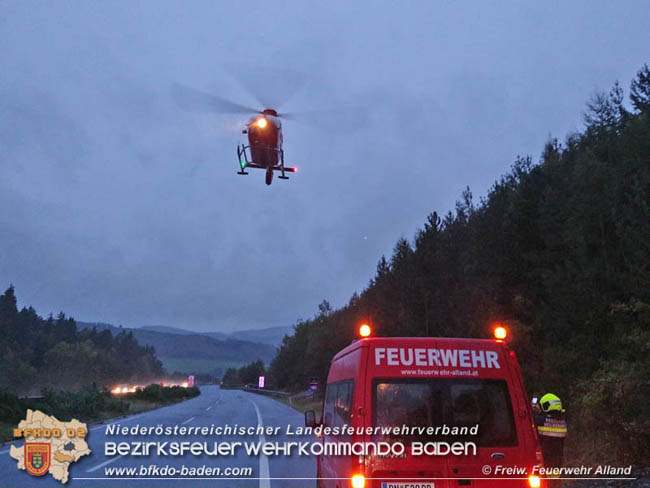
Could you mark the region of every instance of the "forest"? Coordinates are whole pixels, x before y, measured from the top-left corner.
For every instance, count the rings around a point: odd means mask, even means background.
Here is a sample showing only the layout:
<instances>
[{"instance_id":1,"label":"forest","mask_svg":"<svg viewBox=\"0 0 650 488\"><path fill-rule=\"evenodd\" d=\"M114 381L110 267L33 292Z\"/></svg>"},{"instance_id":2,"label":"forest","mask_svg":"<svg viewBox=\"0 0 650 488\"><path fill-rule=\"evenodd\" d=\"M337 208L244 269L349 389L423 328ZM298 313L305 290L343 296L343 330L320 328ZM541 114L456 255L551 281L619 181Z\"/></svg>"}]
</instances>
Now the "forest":
<instances>
[{"instance_id":1,"label":"forest","mask_svg":"<svg viewBox=\"0 0 650 488\"><path fill-rule=\"evenodd\" d=\"M325 300L313 318L296 323L293 335L286 336L269 368L268 377L273 387L293 391L304 390L311 376L325 380L332 355L356 338L357 325L369 320L377 336L489 337L493 322L505 323L511 330L511 344L523 368L529 395L554 392L563 399L569 420L569 457L573 459L598 458L599 462L619 460L648 464L650 460L650 69L645 64L631 82L627 101L619 82L608 92L596 93L586 105L583 131L567 135L564 141L549 139L538 162L529 157L518 157L507 174L497 180L484 198L476 203L468 187L452 211L443 216L433 211L412 239L399 238L390 257L380 257L375 274L361 293L354 293L346 305L334 311Z\"/></svg>"},{"instance_id":2,"label":"forest","mask_svg":"<svg viewBox=\"0 0 650 488\"><path fill-rule=\"evenodd\" d=\"M110 387L117 383L160 379L163 374L162 363L158 360L152 347L141 347L130 332L121 332L112 336L110 329L98 332L94 329L78 330L74 319L61 312L56 318L50 316L46 319L40 317L32 307L25 307L18 311L14 287L10 286L0 297L0 389L10 393L24 395L37 394L43 389L76 390L93 384L95 388Z\"/></svg>"},{"instance_id":3,"label":"forest","mask_svg":"<svg viewBox=\"0 0 650 488\"><path fill-rule=\"evenodd\" d=\"M263 360L257 360L239 368L231 368L227 369L221 380L222 385L227 386L232 386L249 385L252 387L257 387L259 377L265 375L265 368Z\"/></svg>"}]
</instances>

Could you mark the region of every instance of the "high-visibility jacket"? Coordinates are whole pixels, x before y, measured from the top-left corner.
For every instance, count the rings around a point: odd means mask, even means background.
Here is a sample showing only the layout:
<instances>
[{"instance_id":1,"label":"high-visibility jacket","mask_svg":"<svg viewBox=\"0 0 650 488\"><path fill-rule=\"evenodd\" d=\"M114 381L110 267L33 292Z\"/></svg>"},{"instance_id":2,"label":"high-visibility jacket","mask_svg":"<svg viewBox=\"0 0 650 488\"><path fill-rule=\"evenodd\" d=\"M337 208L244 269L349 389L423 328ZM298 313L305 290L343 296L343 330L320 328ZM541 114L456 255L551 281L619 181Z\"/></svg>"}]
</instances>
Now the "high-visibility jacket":
<instances>
[{"instance_id":1,"label":"high-visibility jacket","mask_svg":"<svg viewBox=\"0 0 650 488\"><path fill-rule=\"evenodd\" d=\"M567 425L565 416L562 412L552 411L550 412L544 412L537 415L535 419L539 436L549 437L564 438L567 436Z\"/></svg>"}]
</instances>

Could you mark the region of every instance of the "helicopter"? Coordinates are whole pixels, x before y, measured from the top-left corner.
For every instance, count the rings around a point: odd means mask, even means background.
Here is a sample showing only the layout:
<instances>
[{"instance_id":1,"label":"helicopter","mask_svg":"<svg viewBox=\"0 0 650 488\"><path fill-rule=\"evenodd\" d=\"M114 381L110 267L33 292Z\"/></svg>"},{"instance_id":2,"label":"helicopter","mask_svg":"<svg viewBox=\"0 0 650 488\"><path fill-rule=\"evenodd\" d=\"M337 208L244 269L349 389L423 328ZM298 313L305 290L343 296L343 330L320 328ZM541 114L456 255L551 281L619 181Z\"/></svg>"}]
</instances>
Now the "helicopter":
<instances>
[{"instance_id":1,"label":"helicopter","mask_svg":"<svg viewBox=\"0 0 650 488\"><path fill-rule=\"evenodd\" d=\"M240 169L236 174L243 175L249 174L244 170L248 168L262 169L266 171L265 183L271 185L274 171L278 171L282 174L277 178L288 180L287 172L296 173L298 168L285 166L284 161L282 126L279 114L273 109L264 109L259 116L252 117L242 133L248 136L248 145L242 144L237 146L237 152ZM250 150L251 161L248 160L247 150Z\"/></svg>"},{"instance_id":2,"label":"helicopter","mask_svg":"<svg viewBox=\"0 0 650 488\"><path fill-rule=\"evenodd\" d=\"M172 94L179 104L187 109L219 113L242 114L253 114L241 133L247 134L248 144L243 143L237 145L237 154L239 166L238 175L248 175L248 168L265 170L266 176L265 181L267 186L272 184L274 171L280 173L279 179L289 180L287 173L296 173L298 168L285 166L284 158L282 126L281 118L291 119L291 115L278 113L275 109L268 108L260 110L244 106L198 90L182 85L174 85Z\"/></svg>"}]
</instances>

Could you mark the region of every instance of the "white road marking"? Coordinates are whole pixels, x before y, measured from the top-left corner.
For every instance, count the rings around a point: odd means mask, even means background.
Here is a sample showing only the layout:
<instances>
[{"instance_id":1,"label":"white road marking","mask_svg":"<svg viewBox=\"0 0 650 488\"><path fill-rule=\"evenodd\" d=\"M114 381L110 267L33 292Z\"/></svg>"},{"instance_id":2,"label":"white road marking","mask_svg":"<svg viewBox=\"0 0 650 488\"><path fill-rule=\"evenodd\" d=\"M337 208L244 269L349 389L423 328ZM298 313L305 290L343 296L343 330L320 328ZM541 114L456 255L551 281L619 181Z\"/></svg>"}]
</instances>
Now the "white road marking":
<instances>
[{"instance_id":1,"label":"white road marking","mask_svg":"<svg viewBox=\"0 0 650 488\"><path fill-rule=\"evenodd\" d=\"M108 460L93 467L88 469L86 472L93 472L101 468L118 460L122 458L123 456L121 455L114 458Z\"/></svg>"},{"instance_id":2,"label":"white road marking","mask_svg":"<svg viewBox=\"0 0 650 488\"><path fill-rule=\"evenodd\" d=\"M271 486L269 476L270 478L270 474L268 458L264 453L260 451L259 461L260 463L260 469L259 488L270 488ZM261 414L259 409L255 402L251 400L256 412L258 424L261 427L263 427L263 422ZM260 433L259 438L261 444L265 444L265 436Z\"/></svg>"},{"instance_id":3,"label":"white road marking","mask_svg":"<svg viewBox=\"0 0 650 488\"><path fill-rule=\"evenodd\" d=\"M211 406L210 406L206 408L206 411L208 411L213 407Z\"/></svg>"},{"instance_id":4,"label":"white road marking","mask_svg":"<svg viewBox=\"0 0 650 488\"><path fill-rule=\"evenodd\" d=\"M183 422L182 423L181 425L184 425L192 421L192 419L193 421L195 417L192 417Z\"/></svg>"}]
</instances>

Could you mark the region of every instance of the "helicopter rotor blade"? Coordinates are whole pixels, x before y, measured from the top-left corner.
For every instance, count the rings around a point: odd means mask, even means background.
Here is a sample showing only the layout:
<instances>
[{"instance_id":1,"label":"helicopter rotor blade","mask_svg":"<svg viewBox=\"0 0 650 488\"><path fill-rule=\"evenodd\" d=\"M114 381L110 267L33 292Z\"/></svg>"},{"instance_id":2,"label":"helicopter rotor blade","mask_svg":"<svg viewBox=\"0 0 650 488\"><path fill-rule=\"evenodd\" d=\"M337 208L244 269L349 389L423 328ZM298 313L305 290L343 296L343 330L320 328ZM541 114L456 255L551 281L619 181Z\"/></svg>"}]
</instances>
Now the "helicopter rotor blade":
<instances>
[{"instance_id":1,"label":"helicopter rotor blade","mask_svg":"<svg viewBox=\"0 0 650 488\"><path fill-rule=\"evenodd\" d=\"M229 114L243 114L262 113L261 111L222 98L181 84L174 84L172 87L172 96L181 107L188 111L218 113Z\"/></svg>"},{"instance_id":2,"label":"helicopter rotor blade","mask_svg":"<svg viewBox=\"0 0 650 488\"><path fill-rule=\"evenodd\" d=\"M226 72L258 102L265 108L276 109L283 105L307 84L308 78L305 74L284 68L265 66L252 66L244 64L231 64L225 66Z\"/></svg>"},{"instance_id":3,"label":"helicopter rotor blade","mask_svg":"<svg viewBox=\"0 0 650 488\"><path fill-rule=\"evenodd\" d=\"M278 113L278 117L282 119L313 127L314 128L331 132L349 132L366 127L371 121L371 114L367 107L337 107L332 108L308 111Z\"/></svg>"}]
</instances>

